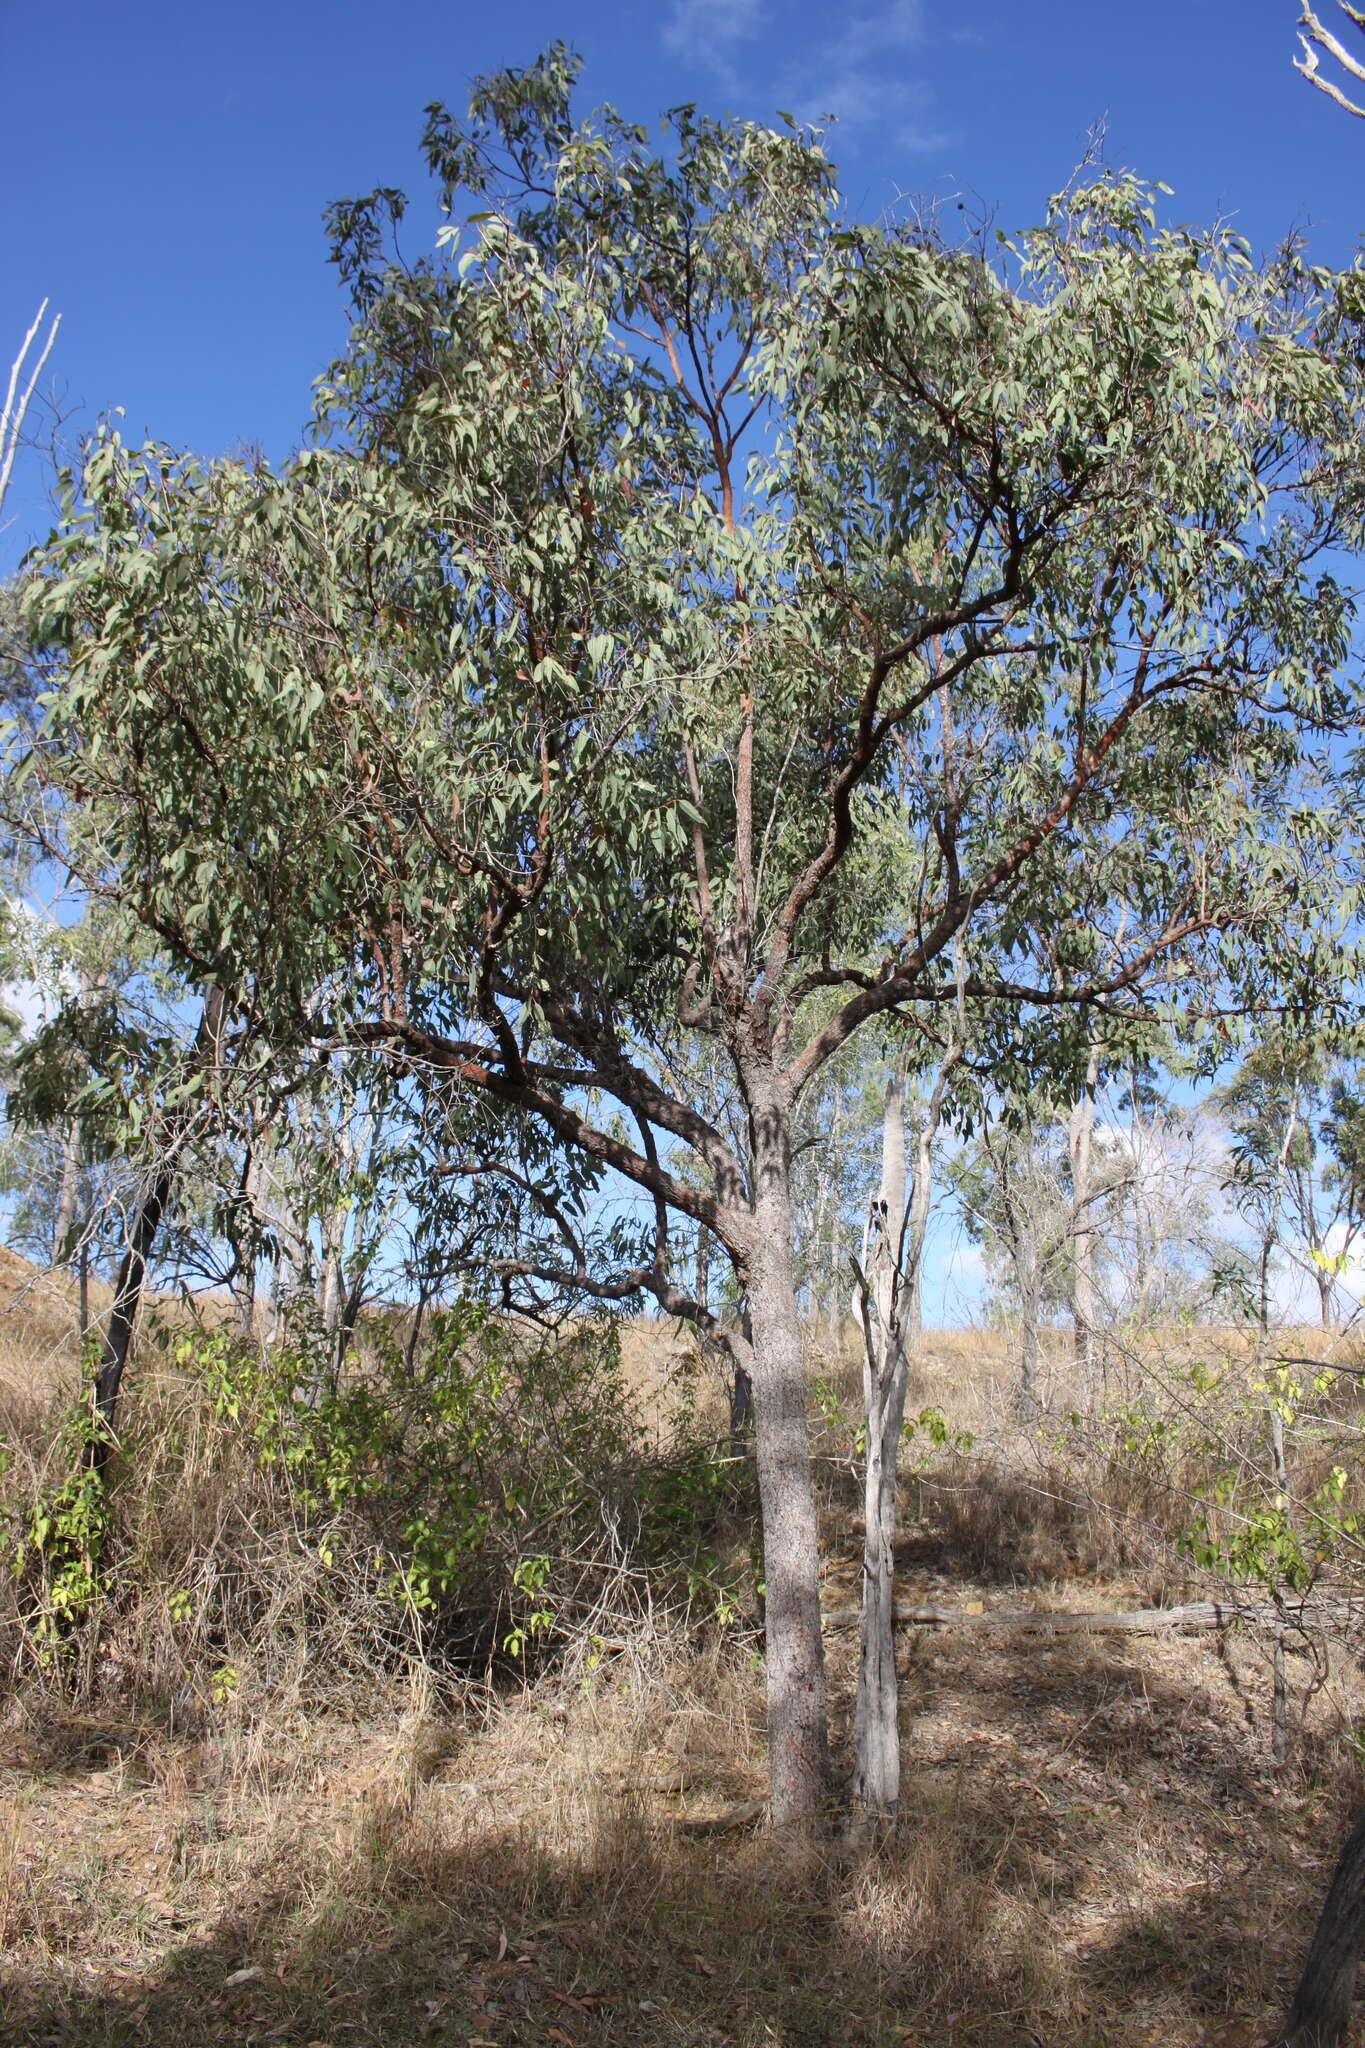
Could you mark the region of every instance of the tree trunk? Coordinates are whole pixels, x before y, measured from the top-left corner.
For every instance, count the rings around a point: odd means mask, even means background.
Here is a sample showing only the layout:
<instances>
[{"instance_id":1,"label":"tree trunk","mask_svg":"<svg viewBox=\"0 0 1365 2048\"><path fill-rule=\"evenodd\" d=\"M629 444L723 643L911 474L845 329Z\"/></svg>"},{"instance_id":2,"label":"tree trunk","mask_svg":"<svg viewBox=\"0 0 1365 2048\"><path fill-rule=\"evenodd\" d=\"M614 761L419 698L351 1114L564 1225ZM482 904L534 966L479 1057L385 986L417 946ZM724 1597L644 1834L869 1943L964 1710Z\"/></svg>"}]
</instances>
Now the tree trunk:
<instances>
[{"instance_id":1,"label":"tree trunk","mask_svg":"<svg viewBox=\"0 0 1365 2048\"><path fill-rule=\"evenodd\" d=\"M62 1265L71 1258L78 1198L82 1146L80 1120L73 1116L68 1122L64 1140L57 1206L53 1230L50 1258L52 1266Z\"/></svg>"},{"instance_id":2,"label":"tree trunk","mask_svg":"<svg viewBox=\"0 0 1365 2048\"><path fill-rule=\"evenodd\" d=\"M904 1317L907 1340L919 1337L922 1327L922 1272L933 1185L933 1147L935 1130L927 1114L916 1132L907 1223L904 1262L907 1290Z\"/></svg>"},{"instance_id":3,"label":"tree trunk","mask_svg":"<svg viewBox=\"0 0 1365 2048\"><path fill-rule=\"evenodd\" d=\"M1320 1306L1320 1321L1322 1329L1326 1331L1332 1327L1332 1315L1335 1287L1335 1276L1329 1271L1325 1271L1319 1268L1315 1270L1315 1278L1319 1294Z\"/></svg>"},{"instance_id":4,"label":"tree trunk","mask_svg":"<svg viewBox=\"0 0 1365 2048\"><path fill-rule=\"evenodd\" d=\"M1091 1204L1091 1166L1096 1087L1099 1067L1099 1047L1092 1041L1086 1070L1084 1091L1072 1110L1068 1125L1072 1178L1073 1254L1073 1355L1083 1397L1088 1399L1093 1392L1095 1323L1094 1238Z\"/></svg>"},{"instance_id":5,"label":"tree trunk","mask_svg":"<svg viewBox=\"0 0 1365 2048\"><path fill-rule=\"evenodd\" d=\"M843 1316L842 1291L844 1278L841 1268L841 1210L842 1182L839 1148L843 1121L843 1085L836 1082L831 1120L828 1153L828 1168L830 1179L830 1214L826 1322L831 1348L837 1350Z\"/></svg>"},{"instance_id":6,"label":"tree trunk","mask_svg":"<svg viewBox=\"0 0 1365 2048\"><path fill-rule=\"evenodd\" d=\"M147 1183L137 1205L117 1279L114 1299L90 1396L94 1426L84 1447L85 1468L102 1475L116 1441L117 1404L144 1286L147 1265L175 1179L175 1168L164 1159ZM191 1072L199 1070L217 1053L224 1008L223 991L212 987L207 993L189 1065Z\"/></svg>"},{"instance_id":7,"label":"tree trunk","mask_svg":"<svg viewBox=\"0 0 1365 2048\"><path fill-rule=\"evenodd\" d=\"M85 1444L86 1469L102 1475L114 1446L117 1405L145 1280L146 1267L173 1183L173 1170L164 1166L156 1171L139 1199L118 1275L113 1303L91 1395L95 1426Z\"/></svg>"},{"instance_id":8,"label":"tree trunk","mask_svg":"<svg viewBox=\"0 0 1365 2048\"><path fill-rule=\"evenodd\" d=\"M897 1504L898 1451L906 1396L907 1360L900 1311L911 1290L903 1285L900 1260L905 1208L904 1075L898 1066L888 1081L883 1122L882 1178L867 1247L871 1271L860 1278L864 1350L864 1406L865 1426L863 1587L859 1663L854 1715L855 1797L868 1812L893 1815L899 1800L898 1688L894 1657L893 1578Z\"/></svg>"},{"instance_id":9,"label":"tree trunk","mask_svg":"<svg viewBox=\"0 0 1365 2048\"><path fill-rule=\"evenodd\" d=\"M819 1555L805 1399L805 1377L792 1262L789 1166L770 1138L756 1169L755 1235L747 1275L751 1325L756 1459L762 1521L770 1805L774 1825L812 1820L826 1799L829 1782L829 1749L819 1597Z\"/></svg>"},{"instance_id":10,"label":"tree trunk","mask_svg":"<svg viewBox=\"0 0 1365 2048\"><path fill-rule=\"evenodd\" d=\"M1360 1953L1365 1939L1365 1816L1360 1815L1342 1851L1311 1944L1309 1953L1288 2017L1282 2048L1332 2048L1343 2039L1350 2019Z\"/></svg>"},{"instance_id":11,"label":"tree trunk","mask_svg":"<svg viewBox=\"0 0 1365 2048\"><path fill-rule=\"evenodd\" d=\"M1020 1416L1027 1421L1035 1419L1041 1410L1038 1389L1040 1299L1039 1275L1032 1269L1031 1259L1020 1279L1021 1309L1021 1340L1020 1381L1018 1403Z\"/></svg>"}]
</instances>

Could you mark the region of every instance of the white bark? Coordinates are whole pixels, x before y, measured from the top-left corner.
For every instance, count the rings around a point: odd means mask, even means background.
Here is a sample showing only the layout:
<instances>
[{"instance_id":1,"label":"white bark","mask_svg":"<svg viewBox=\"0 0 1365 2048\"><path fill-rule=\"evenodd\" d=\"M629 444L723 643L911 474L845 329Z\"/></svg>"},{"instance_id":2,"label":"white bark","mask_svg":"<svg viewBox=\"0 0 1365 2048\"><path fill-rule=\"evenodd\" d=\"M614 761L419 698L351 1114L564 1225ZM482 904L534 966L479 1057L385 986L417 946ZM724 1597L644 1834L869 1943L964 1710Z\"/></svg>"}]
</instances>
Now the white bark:
<instances>
[{"instance_id":1,"label":"white bark","mask_svg":"<svg viewBox=\"0 0 1365 2048\"><path fill-rule=\"evenodd\" d=\"M1353 79L1365 82L1365 63L1351 54L1335 35L1327 29L1309 5L1305 4L1299 19L1299 40L1304 54L1302 59L1294 59L1295 67L1316 87L1353 115L1365 119L1365 107L1351 100L1334 81L1320 75L1320 52L1327 54ZM1337 0L1343 12L1358 28L1365 29L1365 14L1345 0Z\"/></svg>"},{"instance_id":2,"label":"white bark","mask_svg":"<svg viewBox=\"0 0 1365 2048\"><path fill-rule=\"evenodd\" d=\"M45 337L40 339L49 301L44 298L10 370L3 407L0 411L0 510L4 503L23 426L37 383L51 351L60 323L61 315L54 315ZM37 353L25 380L27 360L36 343Z\"/></svg>"},{"instance_id":3,"label":"white bark","mask_svg":"<svg viewBox=\"0 0 1365 2048\"><path fill-rule=\"evenodd\" d=\"M1095 1364L1094 1228L1091 1204L1091 1167L1096 1088L1099 1069L1099 1046L1092 1040L1082 1094L1073 1107L1068 1124L1072 1179L1074 1359L1084 1392L1090 1393Z\"/></svg>"},{"instance_id":4,"label":"white bark","mask_svg":"<svg viewBox=\"0 0 1365 2048\"><path fill-rule=\"evenodd\" d=\"M919 1326L919 1279L927 1222L932 1152L951 1075L962 1057L962 1045L954 1040L944 1057L917 1135L910 1207L906 1206L904 1063L898 1063L888 1082L884 1111L881 1181L866 1242L866 1270L855 1266L858 1308L864 1336L864 1553L859 1665L854 1716L855 1798L869 1814L891 1816L898 1806L900 1771L898 1686L894 1655L894 1547L897 1519L898 1459L908 1380L910 1338Z\"/></svg>"}]
</instances>

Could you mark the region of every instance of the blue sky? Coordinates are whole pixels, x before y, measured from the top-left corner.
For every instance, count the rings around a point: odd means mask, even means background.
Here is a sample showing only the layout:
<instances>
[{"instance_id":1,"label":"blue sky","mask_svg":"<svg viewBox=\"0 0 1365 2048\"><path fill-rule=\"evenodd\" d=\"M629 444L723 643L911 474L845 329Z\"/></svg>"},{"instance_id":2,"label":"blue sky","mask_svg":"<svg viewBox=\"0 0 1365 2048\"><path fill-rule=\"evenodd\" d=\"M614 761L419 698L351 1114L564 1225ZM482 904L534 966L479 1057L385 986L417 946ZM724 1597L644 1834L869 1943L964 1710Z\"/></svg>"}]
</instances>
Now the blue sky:
<instances>
[{"instance_id":1,"label":"blue sky","mask_svg":"<svg viewBox=\"0 0 1365 2048\"><path fill-rule=\"evenodd\" d=\"M1140 9L1076 0L875 0L851 8L762 0L669 0L645 9L617 0L508 0L500 7L392 0L382 9L356 0L239 0L231 10L148 0L78 0L61 9L6 9L5 50L11 80L0 150L4 263L0 263L0 339L6 364L43 295L64 318L50 367L76 432L121 405L127 431L212 453L247 443L278 456L295 442L308 412L310 380L344 341L343 301L326 260L320 213L329 200L383 183L423 190L416 143L426 100L460 101L472 73L526 61L558 35L585 57L584 100L610 99L641 119L686 98L717 112L840 116L832 147L854 208L874 215L899 193L925 192L989 212L1006 229L1026 223L1077 161L1092 123L1108 119L1107 159L1173 186L1172 215L1193 220L1228 212L1260 244L1300 225L1321 260L1346 261L1358 243L1365 131L1294 73L1296 0L1150 0ZM46 526L45 472L32 459L14 481L0 569ZM409 220L414 243L429 218L416 206Z\"/></svg>"},{"instance_id":2,"label":"blue sky","mask_svg":"<svg viewBox=\"0 0 1365 2048\"><path fill-rule=\"evenodd\" d=\"M1334 107L1294 72L1296 0L1150 0L1141 9L1077 0L872 0L852 8L765 0L668 0L644 9L619 0L508 0L500 7L391 0L383 8L353 0L239 0L230 10L152 0L74 0L62 9L6 9L4 44L10 81L0 145L0 362L6 365L44 295L63 320L50 368L71 440L117 406L129 437L153 436L209 454L249 445L278 458L297 442L309 412L311 379L345 343L344 302L327 260L320 214L328 201L382 184L404 185L415 199L404 235L414 249L435 222L416 148L424 104L435 97L459 104L472 74L528 60L558 36L584 56L583 105L607 98L640 120L682 100L762 119L781 107L801 117L839 116L831 146L851 208L875 216L902 194L926 193L1010 229L1034 219L1104 121L1106 160L1172 186L1171 218L1205 220L1225 214L1262 247L1297 226L1320 261L1347 262L1361 238L1365 126ZM17 472L0 538L0 573L47 529L49 471L31 454ZM945 1221L931 1258L932 1312L954 1319L980 1299L979 1263Z\"/></svg>"}]
</instances>

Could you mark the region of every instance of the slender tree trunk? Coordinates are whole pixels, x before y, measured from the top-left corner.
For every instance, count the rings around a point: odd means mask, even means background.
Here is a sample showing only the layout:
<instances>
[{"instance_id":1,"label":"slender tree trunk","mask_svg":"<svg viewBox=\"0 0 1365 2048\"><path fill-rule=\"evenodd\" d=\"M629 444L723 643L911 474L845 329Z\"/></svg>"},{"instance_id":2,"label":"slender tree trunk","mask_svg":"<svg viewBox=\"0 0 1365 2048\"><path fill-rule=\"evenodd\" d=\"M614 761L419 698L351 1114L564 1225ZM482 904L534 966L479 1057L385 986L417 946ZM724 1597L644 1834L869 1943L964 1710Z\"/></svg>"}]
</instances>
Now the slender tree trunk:
<instances>
[{"instance_id":1,"label":"slender tree trunk","mask_svg":"<svg viewBox=\"0 0 1365 2048\"><path fill-rule=\"evenodd\" d=\"M1031 1257L1025 1263L1020 1278L1021 1310L1021 1344L1019 1406L1020 1415L1025 1420L1034 1420L1040 1411L1038 1388L1040 1301L1039 1277Z\"/></svg>"},{"instance_id":2,"label":"slender tree trunk","mask_svg":"<svg viewBox=\"0 0 1365 2048\"><path fill-rule=\"evenodd\" d=\"M822 1805L829 1787L829 1751L823 1647L820 1617L817 1529L807 1424L805 1376L792 1261L790 1184L784 1116L755 1108L755 1235L747 1272L755 1423L755 1444L763 1533L767 1707L771 1817L776 1825L812 1820Z\"/></svg>"},{"instance_id":3,"label":"slender tree trunk","mask_svg":"<svg viewBox=\"0 0 1365 2048\"><path fill-rule=\"evenodd\" d=\"M1344 2038L1351 2014L1359 1960L1365 1940L1365 1817L1362 1813L1343 1847L1321 1914L1287 2020L1282 2048L1332 2048Z\"/></svg>"},{"instance_id":4,"label":"slender tree trunk","mask_svg":"<svg viewBox=\"0 0 1365 2048\"><path fill-rule=\"evenodd\" d=\"M251 1141L246 1162L243 1187L247 1217L246 1227L248 1255L243 1264L242 1277L237 1291L239 1321L247 1342L256 1342L258 1334L258 1284L257 1221L263 1205L266 1174L263 1155L269 1143L269 1127ZM235 1248L240 1259L240 1231Z\"/></svg>"},{"instance_id":5,"label":"slender tree trunk","mask_svg":"<svg viewBox=\"0 0 1365 2048\"><path fill-rule=\"evenodd\" d=\"M904 1265L907 1289L904 1320L908 1341L918 1338L922 1329L922 1286L923 1260L933 1189L933 1147L935 1131L927 1114L916 1130L907 1221Z\"/></svg>"},{"instance_id":6,"label":"slender tree trunk","mask_svg":"<svg viewBox=\"0 0 1365 2048\"><path fill-rule=\"evenodd\" d=\"M82 1147L80 1121L73 1116L68 1122L64 1139L57 1208L54 1223L50 1259L53 1266L64 1264L71 1256L78 1199Z\"/></svg>"},{"instance_id":7,"label":"slender tree trunk","mask_svg":"<svg viewBox=\"0 0 1365 2048\"><path fill-rule=\"evenodd\" d=\"M841 1166L839 1151L843 1117L843 1086L836 1082L831 1120L828 1155L830 1183L830 1207L828 1289L826 1297L826 1317L829 1340L832 1348L837 1348L842 1322L842 1289L843 1285L841 1231Z\"/></svg>"},{"instance_id":8,"label":"slender tree trunk","mask_svg":"<svg viewBox=\"0 0 1365 2048\"><path fill-rule=\"evenodd\" d=\"M115 1294L92 1391L92 1407L96 1425L85 1445L85 1464L92 1472L104 1472L115 1442L117 1404L145 1281L146 1267L173 1184L173 1170L164 1166L153 1175L139 1198L118 1272Z\"/></svg>"},{"instance_id":9,"label":"slender tree trunk","mask_svg":"<svg viewBox=\"0 0 1365 2048\"><path fill-rule=\"evenodd\" d=\"M1072 1109L1068 1127L1072 1175L1073 1254L1073 1357L1083 1397L1087 1400L1093 1395L1095 1328L1094 1234L1091 1204L1091 1169L1095 1098L1099 1067L1099 1046L1092 1040L1087 1064L1083 1094Z\"/></svg>"},{"instance_id":10,"label":"slender tree trunk","mask_svg":"<svg viewBox=\"0 0 1365 2048\"><path fill-rule=\"evenodd\" d=\"M830 1181L830 1161L826 1158L818 1174L811 1224L809 1263L809 1310L812 1333L819 1340L821 1320L826 1320L827 1299L822 1266Z\"/></svg>"},{"instance_id":11,"label":"slender tree trunk","mask_svg":"<svg viewBox=\"0 0 1365 2048\"><path fill-rule=\"evenodd\" d=\"M90 1397L95 1425L85 1446L84 1462L88 1470L103 1474L116 1440L117 1405L145 1283L147 1265L175 1180L176 1167L163 1161L147 1182L137 1204L116 1283L114 1300ZM202 1067L216 1055L221 1032L224 1002L222 990L213 987L207 992L190 1063L191 1072Z\"/></svg>"},{"instance_id":12,"label":"slender tree trunk","mask_svg":"<svg viewBox=\"0 0 1365 2048\"><path fill-rule=\"evenodd\" d=\"M405 1369L410 1375L413 1371L418 1352L423 1324L429 1299L428 1289L419 1285L418 1300L413 1316L404 1353Z\"/></svg>"},{"instance_id":13,"label":"slender tree trunk","mask_svg":"<svg viewBox=\"0 0 1365 2048\"><path fill-rule=\"evenodd\" d=\"M1319 1294L1321 1327L1325 1331L1331 1329L1335 1286L1335 1279L1332 1273L1316 1268L1315 1278Z\"/></svg>"},{"instance_id":14,"label":"slender tree trunk","mask_svg":"<svg viewBox=\"0 0 1365 2048\"><path fill-rule=\"evenodd\" d=\"M882 1175L868 1250L871 1272L860 1277L864 1348L865 1465L864 1470L864 1550L859 1665L854 1716L855 1797L868 1812L890 1816L898 1805L900 1753L893 1620L894 1543L897 1517L897 1467L908 1371L901 1307L910 1290L903 1286L900 1262L905 1209L904 1071L898 1067L888 1081L883 1123Z\"/></svg>"}]
</instances>

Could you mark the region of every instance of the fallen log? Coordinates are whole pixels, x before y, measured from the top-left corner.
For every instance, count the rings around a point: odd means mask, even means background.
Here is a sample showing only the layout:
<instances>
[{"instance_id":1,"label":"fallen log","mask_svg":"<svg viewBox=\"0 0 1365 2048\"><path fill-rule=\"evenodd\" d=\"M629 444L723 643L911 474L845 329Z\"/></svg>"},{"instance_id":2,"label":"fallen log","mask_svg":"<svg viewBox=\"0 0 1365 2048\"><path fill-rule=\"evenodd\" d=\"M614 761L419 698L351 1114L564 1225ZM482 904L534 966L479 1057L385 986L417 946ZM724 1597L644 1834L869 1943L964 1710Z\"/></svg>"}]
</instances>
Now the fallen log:
<instances>
[{"instance_id":1,"label":"fallen log","mask_svg":"<svg viewBox=\"0 0 1365 2048\"><path fill-rule=\"evenodd\" d=\"M893 1612L895 1625L933 1628L972 1627L1056 1634L1102 1631L1145 1632L1214 1630L1240 1624L1295 1627L1365 1618L1365 1601L1341 1600L1294 1600L1281 1603L1198 1602L1169 1607L1115 1611L1007 1610L971 1611L896 1603ZM858 1626L861 1610L848 1607L823 1614L822 1625L831 1629Z\"/></svg>"},{"instance_id":2,"label":"fallen log","mask_svg":"<svg viewBox=\"0 0 1365 2048\"><path fill-rule=\"evenodd\" d=\"M686 1836L709 1836L728 1833L753 1824L765 1816L768 1800L765 1796L736 1803L717 1815L697 1818L673 1817L670 1824L674 1834Z\"/></svg>"}]
</instances>

